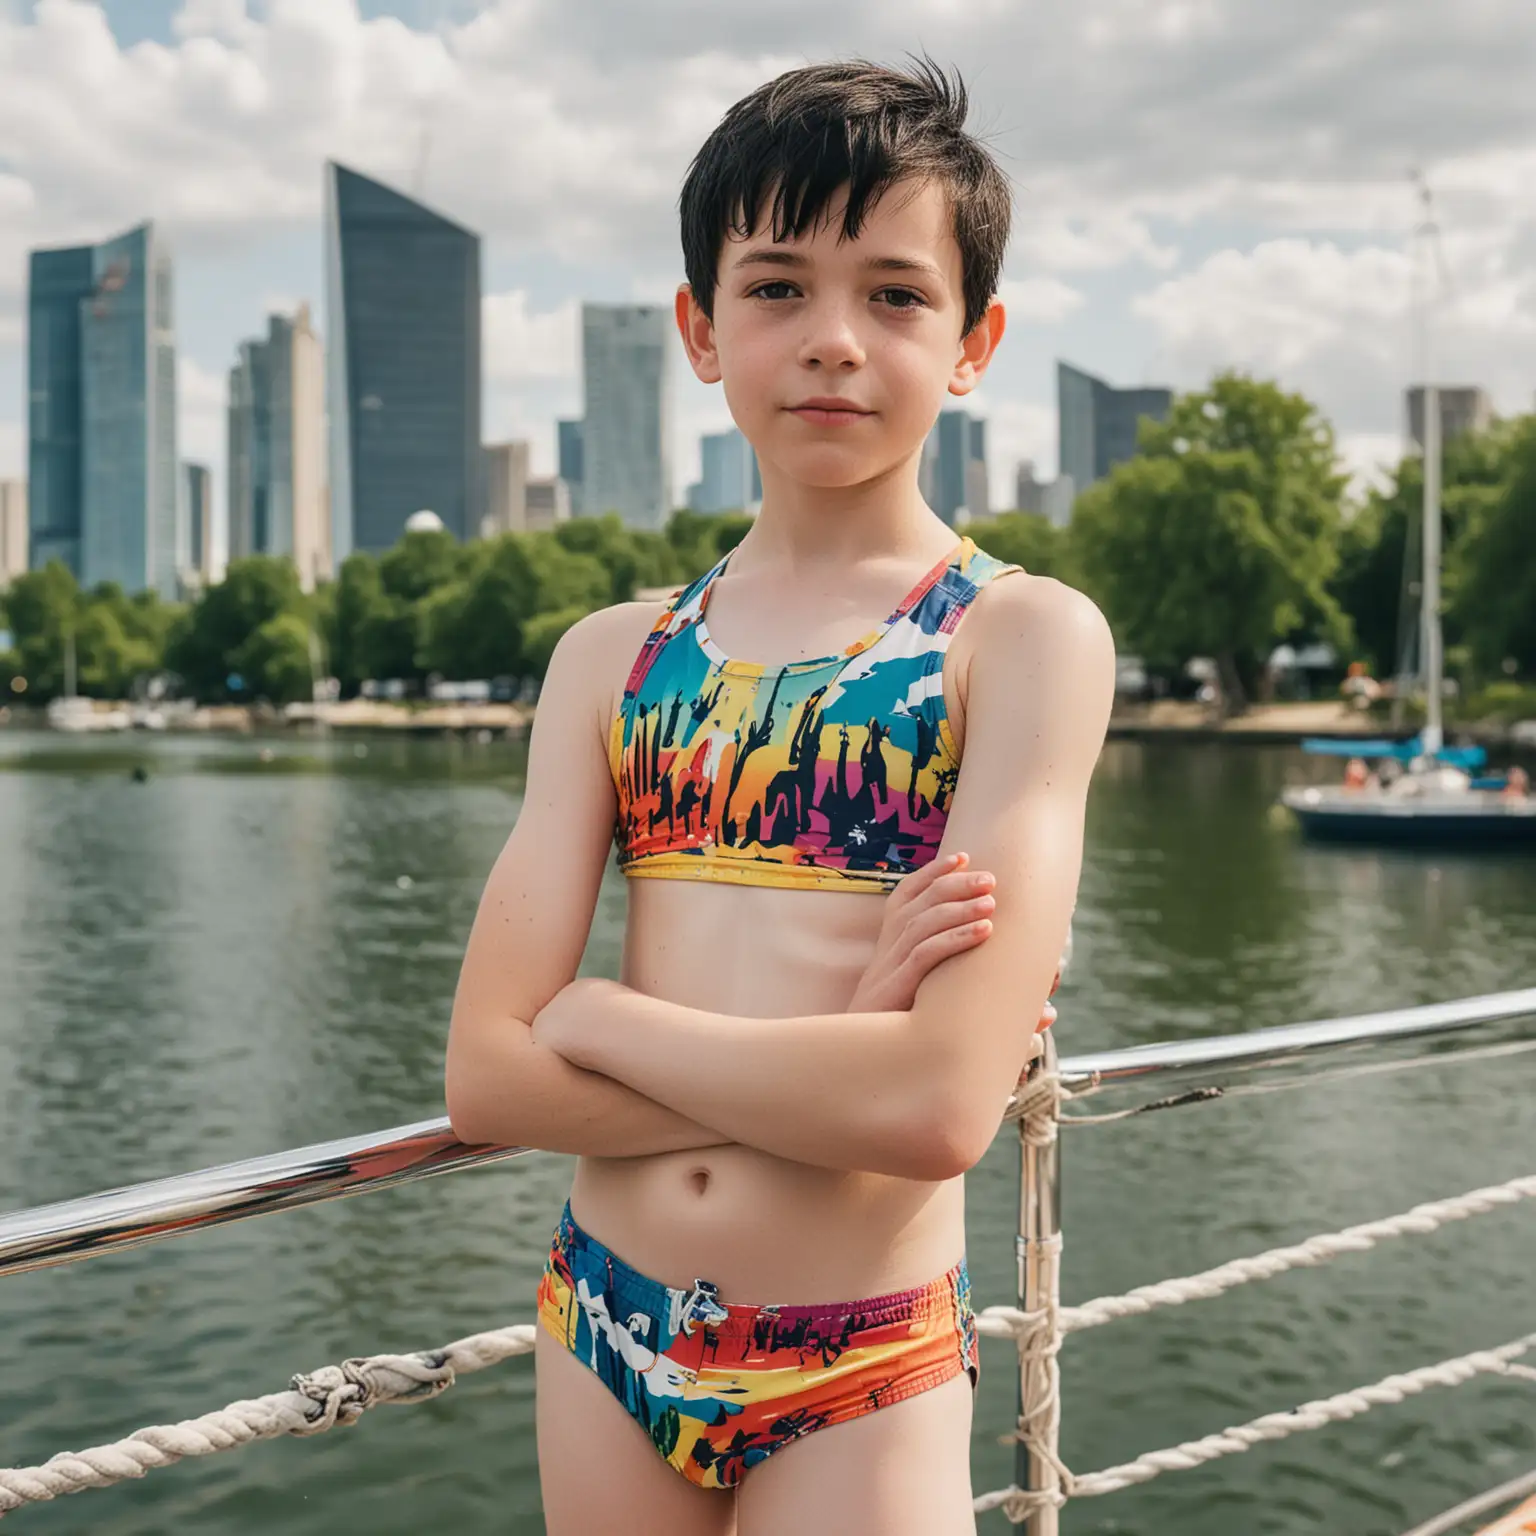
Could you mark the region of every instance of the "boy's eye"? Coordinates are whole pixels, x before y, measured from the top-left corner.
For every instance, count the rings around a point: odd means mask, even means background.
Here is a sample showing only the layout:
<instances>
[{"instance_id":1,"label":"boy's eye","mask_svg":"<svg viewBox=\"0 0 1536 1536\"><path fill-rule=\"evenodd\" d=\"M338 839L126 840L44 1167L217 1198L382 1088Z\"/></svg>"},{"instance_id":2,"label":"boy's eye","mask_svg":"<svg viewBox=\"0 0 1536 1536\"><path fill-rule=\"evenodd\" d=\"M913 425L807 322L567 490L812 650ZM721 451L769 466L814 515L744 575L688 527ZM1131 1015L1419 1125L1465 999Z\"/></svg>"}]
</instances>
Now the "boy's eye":
<instances>
[{"instance_id":1,"label":"boy's eye","mask_svg":"<svg viewBox=\"0 0 1536 1536\"><path fill-rule=\"evenodd\" d=\"M901 288L887 288L881 290L877 296L891 308L906 310L924 306L926 301L921 295L912 290Z\"/></svg>"},{"instance_id":2,"label":"boy's eye","mask_svg":"<svg viewBox=\"0 0 1536 1536\"><path fill-rule=\"evenodd\" d=\"M783 280L773 280L759 285L750 291L750 296L771 300L780 300L794 296L795 292L793 285Z\"/></svg>"}]
</instances>

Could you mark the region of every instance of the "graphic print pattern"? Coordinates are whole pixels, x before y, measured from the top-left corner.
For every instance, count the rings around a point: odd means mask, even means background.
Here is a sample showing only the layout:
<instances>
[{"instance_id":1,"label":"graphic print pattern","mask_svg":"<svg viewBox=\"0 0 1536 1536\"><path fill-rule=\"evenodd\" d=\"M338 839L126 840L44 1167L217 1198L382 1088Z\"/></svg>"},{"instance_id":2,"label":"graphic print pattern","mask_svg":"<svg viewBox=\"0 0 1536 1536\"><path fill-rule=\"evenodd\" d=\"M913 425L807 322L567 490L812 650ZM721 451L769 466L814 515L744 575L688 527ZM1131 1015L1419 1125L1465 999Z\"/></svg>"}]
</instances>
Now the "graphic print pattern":
<instances>
[{"instance_id":1,"label":"graphic print pattern","mask_svg":"<svg viewBox=\"0 0 1536 1536\"><path fill-rule=\"evenodd\" d=\"M965 1371L978 1380L977 1335L965 1260L928 1286L853 1303L816 1307L721 1305L702 1282L690 1292L663 1285L634 1270L578 1227L565 1207L539 1288L539 1324L599 1377L651 1439L662 1459L700 1488L734 1488L745 1472L793 1440L933 1388Z\"/></svg>"},{"instance_id":2,"label":"graphic print pattern","mask_svg":"<svg viewBox=\"0 0 1536 1536\"><path fill-rule=\"evenodd\" d=\"M634 665L610 736L610 761L618 794L617 861L626 874L709 879L764 885L807 885L884 891L935 857L960 769L941 690L943 659L960 619L985 583L1019 567L994 560L965 537L952 555L929 572L881 627L835 656L771 667L725 657L709 636L705 613L710 591L730 556L677 595L646 641Z\"/></svg>"}]
</instances>

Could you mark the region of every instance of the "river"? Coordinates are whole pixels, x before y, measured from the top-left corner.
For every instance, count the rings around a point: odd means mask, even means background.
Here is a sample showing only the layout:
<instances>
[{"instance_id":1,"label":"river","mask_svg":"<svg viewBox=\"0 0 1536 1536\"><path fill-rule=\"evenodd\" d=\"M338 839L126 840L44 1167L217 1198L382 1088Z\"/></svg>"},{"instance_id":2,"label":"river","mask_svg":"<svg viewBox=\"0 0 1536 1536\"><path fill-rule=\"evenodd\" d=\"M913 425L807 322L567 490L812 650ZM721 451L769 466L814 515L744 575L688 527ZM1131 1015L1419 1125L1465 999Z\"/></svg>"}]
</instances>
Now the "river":
<instances>
[{"instance_id":1,"label":"river","mask_svg":"<svg viewBox=\"0 0 1536 1536\"><path fill-rule=\"evenodd\" d=\"M440 1068L456 967L484 878L518 811L520 751L508 742L155 738L84 740L0 730L0 1208L12 1208L440 1114ZM1063 1051L1233 1031L1536 984L1536 862L1305 848L1267 809L1301 758L1285 749L1114 743L1107 748L1093 790L1074 962L1058 997ZM371 1351L418 1349L531 1315L537 1273L570 1176L567 1159L542 1155L0 1282L4 1353L0 1465L22 1465L283 1387L291 1373ZM1065 1299L1084 1300L1533 1171L1533 1056L1362 1078L1065 1132ZM1536 1328L1536 1212L1518 1207L1212 1300L1091 1331L1066 1343L1064 1457L1085 1471ZM539 1533L530 1364L517 1360L467 1380L432 1405L384 1410L314 1441L265 1443L17 1514L17 1532L163 1533ZM1536 1466L1536 1389L1526 1380L1487 1378L1068 1510L1064 1530L1190 1536L1309 1531L1389 1536L1472 1492ZM1012 1301L1017 1141L1004 1132L969 1178L968 1248L978 1304ZM972 1463L978 1492L1010 1482L1014 1371L1008 1344L985 1340ZM616 973L624 889L610 868L583 970Z\"/></svg>"}]
</instances>

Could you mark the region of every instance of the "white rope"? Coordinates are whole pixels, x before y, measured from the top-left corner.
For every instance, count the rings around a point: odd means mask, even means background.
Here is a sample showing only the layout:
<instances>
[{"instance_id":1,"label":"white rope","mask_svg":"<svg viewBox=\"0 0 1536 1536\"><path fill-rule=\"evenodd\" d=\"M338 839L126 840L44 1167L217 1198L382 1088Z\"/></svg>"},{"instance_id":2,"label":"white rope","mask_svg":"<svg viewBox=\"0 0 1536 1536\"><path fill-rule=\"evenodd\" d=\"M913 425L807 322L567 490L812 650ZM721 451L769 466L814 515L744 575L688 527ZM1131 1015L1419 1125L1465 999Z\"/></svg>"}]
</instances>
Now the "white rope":
<instances>
[{"instance_id":1,"label":"white rope","mask_svg":"<svg viewBox=\"0 0 1536 1536\"><path fill-rule=\"evenodd\" d=\"M516 1325L463 1338L434 1351L353 1359L293 1377L291 1390L231 1404L223 1409L174 1424L146 1427L113 1444L56 1455L40 1467L0 1469L0 1517L25 1505L45 1501L87 1489L110 1486L189 1457L204 1456L284 1434L311 1435L355 1422L368 1408L382 1404L424 1401L445 1391L458 1378L534 1349L535 1327Z\"/></svg>"},{"instance_id":2,"label":"white rope","mask_svg":"<svg viewBox=\"0 0 1536 1536\"><path fill-rule=\"evenodd\" d=\"M1213 1297L1244 1283L1272 1278L1293 1269L1318 1266L1344 1254L1366 1251L1385 1238L1428 1234L1449 1223L1536 1197L1536 1175L1529 1175L1447 1199L1421 1204L1399 1215L1308 1238L1303 1242L1232 1261L1195 1275L1144 1285L1122 1295L1097 1298L1076 1307L1061 1307L1056 1316L1063 1333L1068 1334L1130 1316L1142 1315L1155 1309ZM993 1336L1031 1337L1038 1324L1036 1317L1009 1306L988 1307L978 1318L978 1328Z\"/></svg>"},{"instance_id":3,"label":"white rope","mask_svg":"<svg viewBox=\"0 0 1536 1536\"><path fill-rule=\"evenodd\" d=\"M1457 1386L1481 1373L1536 1375L1509 1363L1536 1346L1535 1332L1496 1349L1473 1352L1289 1410L1268 1415L1197 1440L1146 1454L1129 1463L1081 1476L1066 1475L1062 1494L1052 1496L1011 1487L983 1495L974 1500L977 1513L1001 1508L1012 1522L1021 1523L1043 1504L1063 1504L1067 1498L1091 1497L1118 1491L1149 1481L1166 1472L1189 1470L1225 1456L1244 1452L1260 1444L1281 1440L1299 1432L1349 1420L1376 1407L1400 1403L1432 1386Z\"/></svg>"}]
</instances>

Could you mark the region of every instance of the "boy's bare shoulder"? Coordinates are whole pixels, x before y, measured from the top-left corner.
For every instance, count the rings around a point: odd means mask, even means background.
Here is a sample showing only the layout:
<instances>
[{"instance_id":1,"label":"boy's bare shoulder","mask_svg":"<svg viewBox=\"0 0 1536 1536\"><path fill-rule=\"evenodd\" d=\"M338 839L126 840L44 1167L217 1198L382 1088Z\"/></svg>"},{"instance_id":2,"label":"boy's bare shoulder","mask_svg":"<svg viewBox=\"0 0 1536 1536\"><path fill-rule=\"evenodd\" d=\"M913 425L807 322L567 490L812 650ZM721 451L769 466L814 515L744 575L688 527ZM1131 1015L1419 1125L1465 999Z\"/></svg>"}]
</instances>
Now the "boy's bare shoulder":
<instances>
[{"instance_id":1,"label":"boy's bare shoulder","mask_svg":"<svg viewBox=\"0 0 1536 1536\"><path fill-rule=\"evenodd\" d=\"M1084 593L1053 578L1022 573L990 582L976 598L970 623L961 625L956 638L967 640L968 661L982 652L1006 664L1048 658L1054 665L1069 658L1091 670L1113 667L1114 644L1109 625L1098 605Z\"/></svg>"},{"instance_id":2,"label":"boy's bare shoulder","mask_svg":"<svg viewBox=\"0 0 1536 1536\"><path fill-rule=\"evenodd\" d=\"M583 616L562 636L550 668L551 675L558 673L567 686L577 685L589 690L605 706L614 705L643 643L665 611L670 599L648 599L614 604Z\"/></svg>"}]
</instances>

